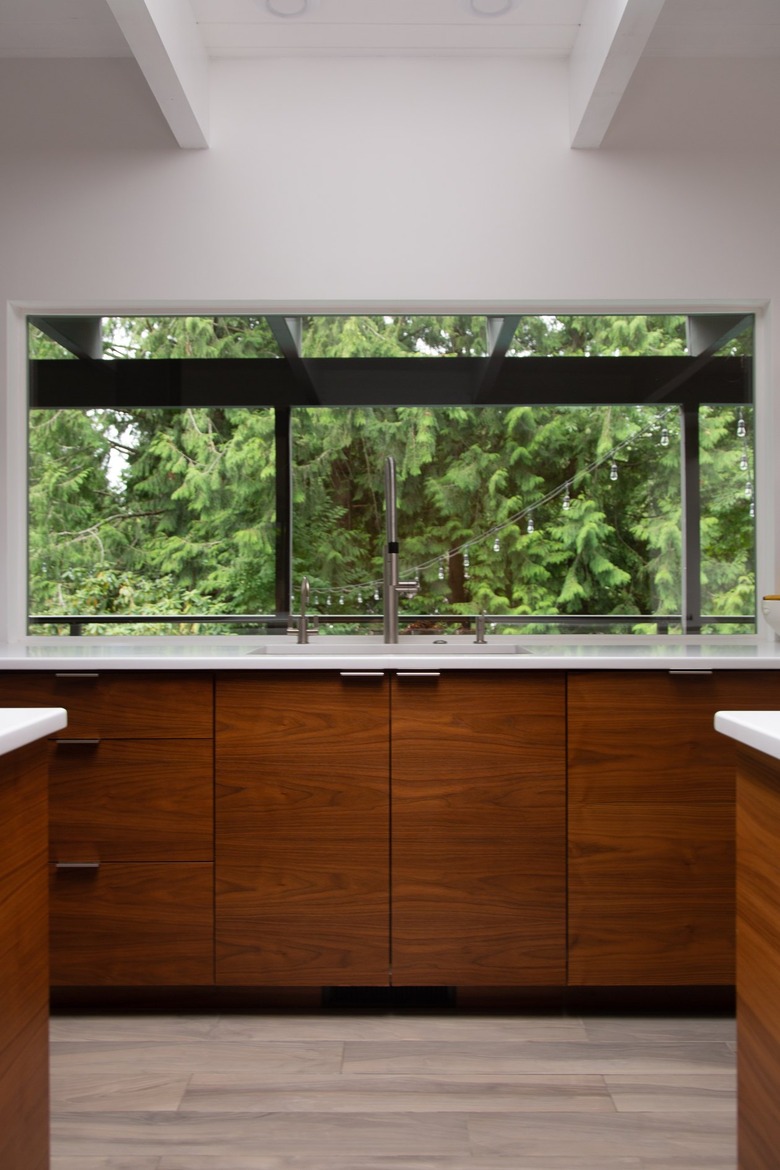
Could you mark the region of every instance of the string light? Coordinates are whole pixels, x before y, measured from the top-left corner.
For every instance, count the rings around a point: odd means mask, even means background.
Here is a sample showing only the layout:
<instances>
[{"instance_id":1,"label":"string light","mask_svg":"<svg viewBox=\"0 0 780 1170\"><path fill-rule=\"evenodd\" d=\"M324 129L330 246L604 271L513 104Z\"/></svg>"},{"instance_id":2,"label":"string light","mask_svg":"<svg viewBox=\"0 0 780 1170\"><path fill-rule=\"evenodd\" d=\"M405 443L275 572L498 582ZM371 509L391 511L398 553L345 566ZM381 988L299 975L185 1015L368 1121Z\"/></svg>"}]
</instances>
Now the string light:
<instances>
[{"instance_id":1,"label":"string light","mask_svg":"<svg viewBox=\"0 0 780 1170\"><path fill-rule=\"evenodd\" d=\"M613 459L610 469L609 477L612 482L618 481L618 468L617 464Z\"/></svg>"},{"instance_id":2,"label":"string light","mask_svg":"<svg viewBox=\"0 0 780 1170\"><path fill-rule=\"evenodd\" d=\"M668 447L670 442L669 432L666 426L663 426L661 430L660 437L660 445L663 447Z\"/></svg>"},{"instance_id":3,"label":"string light","mask_svg":"<svg viewBox=\"0 0 780 1170\"><path fill-rule=\"evenodd\" d=\"M529 512L527 526L527 533L530 534L534 533L535 527L532 512Z\"/></svg>"},{"instance_id":4,"label":"string light","mask_svg":"<svg viewBox=\"0 0 780 1170\"><path fill-rule=\"evenodd\" d=\"M571 499L568 482L567 482L562 502L562 508L564 511L568 511L570 507L571 503Z\"/></svg>"},{"instance_id":5,"label":"string light","mask_svg":"<svg viewBox=\"0 0 780 1170\"><path fill-rule=\"evenodd\" d=\"M738 420L736 433L738 438L745 438L747 433L746 422L741 411Z\"/></svg>"},{"instance_id":6,"label":"string light","mask_svg":"<svg viewBox=\"0 0 780 1170\"><path fill-rule=\"evenodd\" d=\"M500 552L500 539L498 535L496 535L494 540L493 547L493 552L496 553Z\"/></svg>"}]
</instances>

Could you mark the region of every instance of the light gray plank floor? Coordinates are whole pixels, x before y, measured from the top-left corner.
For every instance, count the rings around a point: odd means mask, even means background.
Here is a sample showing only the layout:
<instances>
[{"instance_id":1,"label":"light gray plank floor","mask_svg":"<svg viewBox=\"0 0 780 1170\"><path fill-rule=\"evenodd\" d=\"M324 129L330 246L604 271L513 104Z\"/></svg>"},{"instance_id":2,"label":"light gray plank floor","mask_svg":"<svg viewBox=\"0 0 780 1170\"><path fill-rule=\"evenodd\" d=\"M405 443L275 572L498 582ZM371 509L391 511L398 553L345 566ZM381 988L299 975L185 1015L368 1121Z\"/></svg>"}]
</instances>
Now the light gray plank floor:
<instances>
[{"instance_id":1,"label":"light gray plank floor","mask_svg":"<svg viewBox=\"0 0 780 1170\"><path fill-rule=\"evenodd\" d=\"M729 1019L325 1013L194 1016L56 1016L51 1020L52 1110L52 1170L735 1170L735 1023Z\"/></svg>"}]
</instances>

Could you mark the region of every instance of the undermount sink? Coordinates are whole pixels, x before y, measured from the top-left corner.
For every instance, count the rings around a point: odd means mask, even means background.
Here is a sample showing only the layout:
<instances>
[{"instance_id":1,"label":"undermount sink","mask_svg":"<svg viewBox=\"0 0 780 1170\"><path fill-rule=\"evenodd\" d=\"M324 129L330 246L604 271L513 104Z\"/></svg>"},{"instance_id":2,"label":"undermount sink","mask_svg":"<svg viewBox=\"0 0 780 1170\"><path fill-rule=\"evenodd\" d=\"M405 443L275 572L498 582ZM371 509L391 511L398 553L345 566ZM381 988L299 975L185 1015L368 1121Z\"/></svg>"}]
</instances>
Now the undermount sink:
<instances>
[{"instance_id":1,"label":"undermount sink","mask_svg":"<svg viewBox=\"0 0 780 1170\"><path fill-rule=\"evenodd\" d=\"M532 653L525 646L513 641L480 644L464 637L433 639L423 639L415 637L402 638L398 643L385 644L382 640L358 636L352 637L333 637L319 635L305 645L280 637L271 639L247 652L251 655L288 656L371 656L378 657L386 654L405 656L485 656Z\"/></svg>"}]
</instances>

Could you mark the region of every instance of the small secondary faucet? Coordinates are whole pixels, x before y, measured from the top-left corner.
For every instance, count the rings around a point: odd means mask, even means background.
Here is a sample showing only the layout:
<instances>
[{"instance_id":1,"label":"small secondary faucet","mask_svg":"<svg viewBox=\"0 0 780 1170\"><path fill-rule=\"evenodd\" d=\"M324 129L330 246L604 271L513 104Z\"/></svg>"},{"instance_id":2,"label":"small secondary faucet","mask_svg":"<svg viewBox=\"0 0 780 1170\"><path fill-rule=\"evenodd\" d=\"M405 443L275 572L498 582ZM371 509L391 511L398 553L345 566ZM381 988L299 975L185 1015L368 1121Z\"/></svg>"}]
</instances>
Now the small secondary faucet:
<instances>
[{"instance_id":1,"label":"small secondary faucet","mask_svg":"<svg viewBox=\"0 0 780 1170\"><path fill-rule=\"evenodd\" d=\"M414 597L418 589L418 581L398 581L398 559L399 549L397 530L396 481L394 457L388 456L385 463L386 544L384 554L384 643L397 644L399 635L399 623L398 600L400 595Z\"/></svg>"}]
</instances>

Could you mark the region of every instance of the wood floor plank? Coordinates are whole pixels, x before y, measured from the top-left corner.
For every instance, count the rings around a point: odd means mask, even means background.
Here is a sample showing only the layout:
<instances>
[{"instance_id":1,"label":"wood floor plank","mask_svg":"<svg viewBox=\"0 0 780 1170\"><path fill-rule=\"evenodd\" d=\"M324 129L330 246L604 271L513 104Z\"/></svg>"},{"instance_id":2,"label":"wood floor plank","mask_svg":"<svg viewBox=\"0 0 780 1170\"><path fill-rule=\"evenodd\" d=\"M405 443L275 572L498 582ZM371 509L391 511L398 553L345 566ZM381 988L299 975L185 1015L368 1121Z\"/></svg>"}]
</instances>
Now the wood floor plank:
<instances>
[{"instance_id":1,"label":"wood floor plank","mask_svg":"<svg viewBox=\"0 0 780 1170\"><path fill-rule=\"evenodd\" d=\"M274 1083L252 1080L240 1081L226 1074L196 1074L190 1080L180 1108L187 1112L225 1112L248 1113L271 1112L407 1112L411 1113L500 1111L515 1112L595 1111L613 1113L616 1105L600 1076L522 1076L502 1079L492 1076L465 1078L383 1076L369 1077L342 1077L340 1081L313 1079Z\"/></svg>"},{"instance_id":2,"label":"wood floor plank","mask_svg":"<svg viewBox=\"0 0 780 1170\"><path fill-rule=\"evenodd\" d=\"M702 1160L702 1170L716 1159L731 1159L736 1166L736 1132L735 1117L690 1112L685 1114L673 1113L619 1114L572 1114L538 1115L481 1114L470 1117L468 1123L473 1152L478 1155L500 1153L520 1159L537 1157L550 1151L552 1145L560 1155L574 1156L578 1150L587 1150L591 1157L598 1155L605 1157L634 1156L647 1161L695 1156Z\"/></svg>"},{"instance_id":3,"label":"wood floor plank","mask_svg":"<svg viewBox=\"0 0 780 1170\"><path fill-rule=\"evenodd\" d=\"M734 1054L721 1042L642 1045L629 1042L564 1042L523 1041L502 1043L456 1042L445 1045L425 1042L346 1042L344 1054L344 1075L361 1075L388 1072L410 1075L448 1073L555 1073L660 1072L681 1073L705 1071L722 1072L734 1067Z\"/></svg>"},{"instance_id":4,"label":"wood floor plank","mask_svg":"<svg viewBox=\"0 0 780 1170\"><path fill-rule=\"evenodd\" d=\"M231 1015L222 1017L210 1033L210 1039L229 1040L237 1039L260 1040L371 1040L412 1040L449 1042L459 1040L499 1041L532 1039L585 1040L589 1037L582 1019L555 1015L528 1016L433 1014L389 1014L347 1013L336 1014L328 1012L323 1014L283 1015Z\"/></svg>"}]
</instances>

